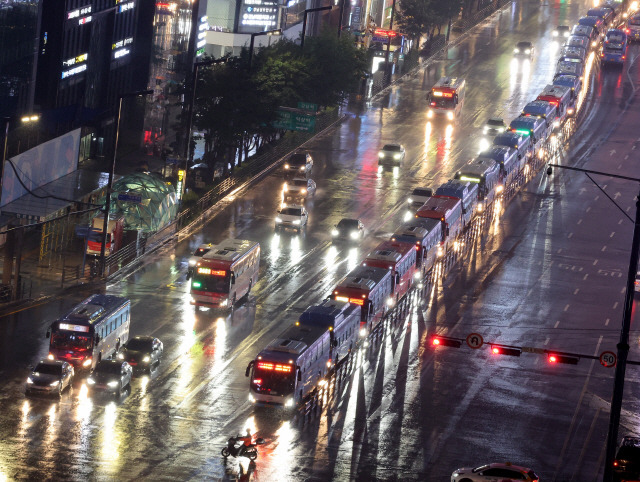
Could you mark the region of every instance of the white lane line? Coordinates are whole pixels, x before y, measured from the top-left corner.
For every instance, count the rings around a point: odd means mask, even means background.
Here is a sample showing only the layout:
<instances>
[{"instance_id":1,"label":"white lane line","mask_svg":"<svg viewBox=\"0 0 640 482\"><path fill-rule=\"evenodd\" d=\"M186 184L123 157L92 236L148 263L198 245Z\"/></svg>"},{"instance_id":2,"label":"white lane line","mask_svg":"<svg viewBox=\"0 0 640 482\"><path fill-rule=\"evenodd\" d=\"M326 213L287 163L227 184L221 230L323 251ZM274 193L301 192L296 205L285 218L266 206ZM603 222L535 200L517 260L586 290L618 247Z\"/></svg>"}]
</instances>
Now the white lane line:
<instances>
[{"instance_id":1,"label":"white lane line","mask_svg":"<svg viewBox=\"0 0 640 482\"><path fill-rule=\"evenodd\" d=\"M608 325L610 321L610 320L608 317L605 322L605 326L609 326Z\"/></svg>"},{"instance_id":2,"label":"white lane line","mask_svg":"<svg viewBox=\"0 0 640 482\"><path fill-rule=\"evenodd\" d=\"M589 275L587 274L585 274L583 278L583 280L586 280Z\"/></svg>"},{"instance_id":3,"label":"white lane line","mask_svg":"<svg viewBox=\"0 0 640 482\"><path fill-rule=\"evenodd\" d=\"M576 290L575 288L574 295L577 295L579 291L579 288L577 288Z\"/></svg>"},{"instance_id":4,"label":"white lane line","mask_svg":"<svg viewBox=\"0 0 640 482\"><path fill-rule=\"evenodd\" d=\"M611 232L610 237L611 238L613 238L615 234L615 232Z\"/></svg>"},{"instance_id":5,"label":"white lane line","mask_svg":"<svg viewBox=\"0 0 640 482\"><path fill-rule=\"evenodd\" d=\"M631 206L628 206L626 209L627 213L631 208Z\"/></svg>"},{"instance_id":6,"label":"white lane line","mask_svg":"<svg viewBox=\"0 0 640 482\"><path fill-rule=\"evenodd\" d=\"M626 287L625 287L621 289L621 294L624 294L626 290Z\"/></svg>"},{"instance_id":7,"label":"white lane line","mask_svg":"<svg viewBox=\"0 0 640 482\"><path fill-rule=\"evenodd\" d=\"M614 311L617 307L619 303L617 302L616 301L613 305L613 306Z\"/></svg>"},{"instance_id":8,"label":"white lane line","mask_svg":"<svg viewBox=\"0 0 640 482\"><path fill-rule=\"evenodd\" d=\"M606 246L605 244L601 250L603 253L606 249Z\"/></svg>"},{"instance_id":9,"label":"white lane line","mask_svg":"<svg viewBox=\"0 0 640 482\"><path fill-rule=\"evenodd\" d=\"M622 224L622 223L624 219L620 219L618 223L619 225Z\"/></svg>"},{"instance_id":10,"label":"white lane line","mask_svg":"<svg viewBox=\"0 0 640 482\"><path fill-rule=\"evenodd\" d=\"M570 304L568 304L564 307L563 311L566 312L567 312L570 306Z\"/></svg>"},{"instance_id":11,"label":"white lane line","mask_svg":"<svg viewBox=\"0 0 640 482\"><path fill-rule=\"evenodd\" d=\"M547 336L546 339L544 343L545 346L548 345L548 344L550 340L549 336L548 338Z\"/></svg>"},{"instance_id":12,"label":"white lane line","mask_svg":"<svg viewBox=\"0 0 640 482\"><path fill-rule=\"evenodd\" d=\"M587 214L589 211L590 213L591 207L587 207L586 210Z\"/></svg>"},{"instance_id":13,"label":"white lane line","mask_svg":"<svg viewBox=\"0 0 640 482\"><path fill-rule=\"evenodd\" d=\"M596 258L593 263L593 267L594 266L597 264L598 260Z\"/></svg>"},{"instance_id":14,"label":"white lane line","mask_svg":"<svg viewBox=\"0 0 640 482\"><path fill-rule=\"evenodd\" d=\"M574 235L573 234L572 232L568 234L568 238L570 238Z\"/></svg>"},{"instance_id":15,"label":"white lane line","mask_svg":"<svg viewBox=\"0 0 640 482\"><path fill-rule=\"evenodd\" d=\"M629 156L630 155L625 155L624 159L627 160Z\"/></svg>"},{"instance_id":16,"label":"white lane line","mask_svg":"<svg viewBox=\"0 0 640 482\"><path fill-rule=\"evenodd\" d=\"M557 328L559 325L560 321L559 320L557 321L556 322L554 326L554 328Z\"/></svg>"},{"instance_id":17,"label":"white lane line","mask_svg":"<svg viewBox=\"0 0 640 482\"><path fill-rule=\"evenodd\" d=\"M560 254L562 252L562 248L561 248L557 250L557 254Z\"/></svg>"},{"instance_id":18,"label":"white lane line","mask_svg":"<svg viewBox=\"0 0 640 482\"><path fill-rule=\"evenodd\" d=\"M599 195L598 195L593 199L596 201L600 200L599 199Z\"/></svg>"},{"instance_id":19,"label":"white lane line","mask_svg":"<svg viewBox=\"0 0 640 482\"><path fill-rule=\"evenodd\" d=\"M580 218L577 223L579 226L582 222L583 220L584 219Z\"/></svg>"}]
</instances>

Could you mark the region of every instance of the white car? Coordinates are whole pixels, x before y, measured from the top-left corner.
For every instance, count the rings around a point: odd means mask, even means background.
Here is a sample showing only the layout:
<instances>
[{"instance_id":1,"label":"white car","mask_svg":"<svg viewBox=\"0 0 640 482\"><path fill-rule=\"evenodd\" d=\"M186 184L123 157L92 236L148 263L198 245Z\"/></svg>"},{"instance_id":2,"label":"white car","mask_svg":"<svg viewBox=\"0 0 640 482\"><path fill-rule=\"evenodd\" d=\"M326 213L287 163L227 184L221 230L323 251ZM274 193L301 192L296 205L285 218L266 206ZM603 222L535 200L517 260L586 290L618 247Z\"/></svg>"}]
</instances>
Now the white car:
<instances>
[{"instance_id":1,"label":"white car","mask_svg":"<svg viewBox=\"0 0 640 482\"><path fill-rule=\"evenodd\" d=\"M415 188L407 199L407 204L408 208L404 215L404 220L405 222L411 219L419 208L432 197L433 193L432 189L420 187L421 188Z\"/></svg>"},{"instance_id":2,"label":"white car","mask_svg":"<svg viewBox=\"0 0 640 482\"><path fill-rule=\"evenodd\" d=\"M483 135L490 136L495 136L503 133L506 131L507 127L502 118L496 118L489 118L483 127Z\"/></svg>"},{"instance_id":3,"label":"white car","mask_svg":"<svg viewBox=\"0 0 640 482\"><path fill-rule=\"evenodd\" d=\"M211 242L207 244L201 244L195 251L188 261L188 276L192 275L196 265L199 260L208 252L209 252L213 245Z\"/></svg>"},{"instance_id":4,"label":"white car","mask_svg":"<svg viewBox=\"0 0 640 482\"><path fill-rule=\"evenodd\" d=\"M278 210L275 220L275 226L276 230L290 228L294 229L299 232L307 224L308 218L308 213L304 207L300 205L291 205L287 206L284 206Z\"/></svg>"},{"instance_id":5,"label":"white car","mask_svg":"<svg viewBox=\"0 0 640 482\"><path fill-rule=\"evenodd\" d=\"M496 463L484 465L474 468L461 468L454 471L451 476L451 482L492 482L515 481L535 482L539 481L537 474L532 470L524 467L513 465L509 462L505 463Z\"/></svg>"},{"instance_id":6,"label":"white car","mask_svg":"<svg viewBox=\"0 0 640 482\"><path fill-rule=\"evenodd\" d=\"M286 201L290 199L306 199L307 196L315 194L316 188L316 183L312 179L300 178L297 177L284 183L283 188L283 200Z\"/></svg>"},{"instance_id":7,"label":"white car","mask_svg":"<svg viewBox=\"0 0 640 482\"><path fill-rule=\"evenodd\" d=\"M379 159L378 161L380 166L386 165L391 166L400 166L405 157L405 148L400 144L395 143L391 143L383 146L378 155Z\"/></svg>"}]
</instances>

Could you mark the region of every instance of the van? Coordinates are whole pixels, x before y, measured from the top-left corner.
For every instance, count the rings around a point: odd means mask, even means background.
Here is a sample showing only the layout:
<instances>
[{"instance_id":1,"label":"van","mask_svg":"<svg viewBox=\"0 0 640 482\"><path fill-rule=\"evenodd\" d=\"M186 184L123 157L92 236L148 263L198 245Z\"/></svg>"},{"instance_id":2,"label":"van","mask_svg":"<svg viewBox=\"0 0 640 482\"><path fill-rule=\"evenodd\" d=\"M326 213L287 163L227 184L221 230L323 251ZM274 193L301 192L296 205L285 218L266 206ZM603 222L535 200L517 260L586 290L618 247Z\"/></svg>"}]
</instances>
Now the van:
<instances>
[{"instance_id":1,"label":"van","mask_svg":"<svg viewBox=\"0 0 640 482\"><path fill-rule=\"evenodd\" d=\"M502 147L508 147L516 150L518 154L518 158L526 160L533 154L533 145L529 136L525 136L516 132L506 132L495 137L493 141L493 146Z\"/></svg>"},{"instance_id":2,"label":"van","mask_svg":"<svg viewBox=\"0 0 640 482\"><path fill-rule=\"evenodd\" d=\"M557 63L556 70L554 76L554 81L556 77L562 75L573 75L579 77L581 81L583 77L584 68L584 64L577 59L569 59L567 60L560 61Z\"/></svg>"},{"instance_id":3,"label":"van","mask_svg":"<svg viewBox=\"0 0 640 482\"><path fill-rule=\"evenodd\" d=\"M557 111L557 107L548 101L542 100L535 100L525 105L520 116L531 117L536 117L545 120L548 129L553 128L556 121Z\"/></svg>"},{"instance_id":4,"label":"van","mask_svg":"<svg viewBox=\"0 0 640 482\"><path fill-rule=\"evenodd\" d=\"M583 62L586 60L587 52L585 48L577 46L572 46L566 45L561 48L560 52L559 61L563 61L573 59L577 59Z\"/></svg>"},{"instance_id":5,"label":"van","mask_svg":"<svg viewBox=\"0 0 640 482\"><path fill-rule=\"evenodd\" d=\"M540 144L546 141L552 130L552 124L548 126L546 120L538 117L532 117L520 116L511 122L509 129L512 132L516 132L530 137L534 145Z\"/></svg>"},{"instance_id":6,"label":"van","mask_svg":"<svg viewBox=\"0 0 640 482\"><path fill-rule=\"evenodd\" d=\"M604 22L600 17L594 16L583 16L578 20L578 25L588 26L592 27L595 31L599 40L603 39L606 32L607 27Z\"/></svg>"},{"instance_id":7,"label":"van","mask_svg":"<svg viewBox=\"0 0 640 482\"><path fill-rule=\"evenodd\" d=\"M599 34L592 26L579 24L574 26L571 32L571 36L579 36L586 37L589 42L590 48L594 48L597 46L600 39Z\"/></svg>"},{"instance_id":8,"label":"van","mask_svg":"<svg viewBox=\"0 0 640 482\"><path fill-rule=\"evenodd\" d=\"M571 35L567 40L563 46L570 47L579 47L584 49L588 52L590 48L589 40L587 37L578 35Z\"/></svg>"}]
</instances>

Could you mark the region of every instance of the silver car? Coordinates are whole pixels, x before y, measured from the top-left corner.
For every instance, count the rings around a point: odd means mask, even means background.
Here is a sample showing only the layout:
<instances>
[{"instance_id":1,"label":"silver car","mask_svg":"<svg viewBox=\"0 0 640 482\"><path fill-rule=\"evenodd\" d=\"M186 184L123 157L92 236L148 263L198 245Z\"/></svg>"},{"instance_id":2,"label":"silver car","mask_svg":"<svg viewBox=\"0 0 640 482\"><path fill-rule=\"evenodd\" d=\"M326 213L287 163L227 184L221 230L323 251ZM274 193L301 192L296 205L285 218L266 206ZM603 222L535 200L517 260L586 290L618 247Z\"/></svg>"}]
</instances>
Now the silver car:
<instances>
[{"instance_id":1,"label":"silver car","mask_svg":"<svg viewBox=\"0 0 640 482\"><path fill-rule=\"evenodd\" d=\"M47 394L52 394L60 396L65 389L71 386L74 378L74 369L72 365L66 362L57 360L41 360L35 367L27 379L26 392L27 395L36 393Z\"/></svg>"},{"instance_id":2,"label":"silver car","mask_svg":"<svg viewBox=\"0 0 640 482\"><path fill-rule=\"evenodd\" d=\"M283 188L283 201L300 199L304 199L315 194L316 188L316 183L311 179L297 177L284 183Z\"/></svg>"}]
</instances>

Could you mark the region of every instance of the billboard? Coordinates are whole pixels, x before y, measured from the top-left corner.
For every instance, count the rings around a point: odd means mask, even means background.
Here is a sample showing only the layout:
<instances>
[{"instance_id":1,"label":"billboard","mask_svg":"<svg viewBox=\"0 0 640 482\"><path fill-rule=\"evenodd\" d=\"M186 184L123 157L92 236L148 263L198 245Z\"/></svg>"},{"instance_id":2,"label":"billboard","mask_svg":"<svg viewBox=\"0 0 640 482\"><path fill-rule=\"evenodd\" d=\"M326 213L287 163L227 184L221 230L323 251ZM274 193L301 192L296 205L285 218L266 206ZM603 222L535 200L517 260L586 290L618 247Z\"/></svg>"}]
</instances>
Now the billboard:
<instances>
[{"instance_id":1,"label":"billboard","mask_svg":"<svg viewBox=\"0 0 640 482\"><path fill-rule=\"evenodd\" d=\"M4 206L27 193L26 189L22 186L16 176L16 172L24 184L31 190L35 189L72 172L77 169L80 138L80 128L37 146L17 156L10 158L16 169L15 172L9 162L5 163L2 181L2 191L0 199L0 207Z\"/></svg>"}]
</instances>

